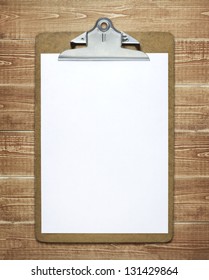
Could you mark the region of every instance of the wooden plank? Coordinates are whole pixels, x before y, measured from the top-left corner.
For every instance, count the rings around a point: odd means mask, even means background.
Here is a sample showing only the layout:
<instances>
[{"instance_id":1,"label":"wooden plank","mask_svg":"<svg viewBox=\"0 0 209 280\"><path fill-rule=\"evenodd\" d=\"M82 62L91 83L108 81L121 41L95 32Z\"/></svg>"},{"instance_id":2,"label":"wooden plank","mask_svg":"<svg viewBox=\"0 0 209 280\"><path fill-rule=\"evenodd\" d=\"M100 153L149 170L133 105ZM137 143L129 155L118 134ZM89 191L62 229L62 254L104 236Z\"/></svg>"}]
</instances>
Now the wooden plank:
<instances>
[{"instance_id":1,"label":"wooden plank","mask_svg":"<svg viewBox=\"0 0 209 280\"><path fill-rule=\"evenodd\" d=\"M28 132L0 132L0 164L1 176L13 175L20 176L28 176L33 175L34 171L34 133L32 132L26 133Z\"/></svg>"},{"instance_id":2,"label":"wooden plank","mask_svg":"<svg viewBox=\"0 0 209 280\"><path fill-rule=\"evenodd\" d=\"M202 177L194 177L193 176L184 178L184 177L175 179L174 198L174 220L179 222L182 221L186 222L187 221L193 222L198 221L209 221L209 176L201 178Z\"/></svg>"},{"instance_id":3,"label":"wooden plank","mask_svg":"<svg viewBox=\"0 0 209 280\"><path fill-rule=\"evenodd\" d=\"M34 237L34 224L23 225L12 223L10 224L0 225L0 259L80 259L209 259L209 224L175 224L174 232L175 232L172 242L159 244L97 244L93 245L89 244L49 244L37 242Z\"/></svg>"},{"instance_id":4,"label":"wooden plank","mask_svg":"<svg viewBox=\"0 0 209 280\"><path fill-rule=\"evenodd\" d=\"M175 45L175 75L176 83L209 83L209 40L205 41L197 40L190 40L178 40Z\"/></svg>"},{"instance_id":5,"label":"wooden plank","mask_svg":"<svg viewBox=\"0 0 209 280\"><path fill-rule=\"evenodd\" d=\"M0 86L0 110L4 112L12 111L19 112L17 111L28 112L33 112L34 110L34 86L26 86L19 84L21 85L15 84L17 85L8 84L5 85L3 84L1 85Z\"/></svg>"},{"instance_id":6,"label":"wooden plank","mask_svg":"<svg viewBox=\"0 0 209 280\"><path fill-rule=\"evenodd\" d=\"M100 17L108 17L114 21L114 25L120 30L161 31L170 31L176 37L183 37L208 38L209 34L209 25L208 16L209 4L207 0L198 0L158 1L148 1L144 0L138 1L133 0L127 1L118 0L106 1L98 0L84 1L86 0L70 1L60 0L59 2L47 0L45 1L32 1L34 0L22 1L17 5L15 0L6 0L1 2L0 9L1 13L0 32L2 38L32 38L40 32L69 31L87 30L91 29L95 21Z\"/></svg>"},{"instance_id":7,"label":"wooden plank","mask_svg":"<svg viewBox=\"0 0 209 280\"><path fill-rule=\"evenodd\" d=\"M209 155L209 133L200 134L194 133L195 134L180 133L176 133L175 136L175 174L179 176L188 175L197 175L204 176L208 175Z\"/></svg>"},{"instance_id":8,"label":"wooden plank","mask_svg":"<svg viewBox=\"0 0 209 280\"><path fill-rule=\"evenodd\" d=\"M35 40L0 40L0 47L1 51L0 58L0 84L7 85L21 84L24 85L34 85L34 77L35 63L34 46Z\"/></svg>"},{"instance_id":9,"label":"wooden plank","mask_svg":"<svg viewBox=\"0 0 209 280\"><path fill-rule=\"evenodd\" d=\"M0 49L2 50L0 56L0 84L6 85L10 84L27 85L34 86L35 58L35 40L0 40ZM209 80L209 39L207 40L182 39L180 40L176 40L175 45L175 74L176 84L208 84Z\"/></svg>"},{"instance_id":10,"label":"wooden plank","mask_svg":"<svg viewBox=\"0 0 209 280\"><path fill-rule=\"evenodd\" d=\"M204 108L204 106L209 106L209 88L208 86L204 87L204 85L196 86L190 85L180 86L182 85L177 85L175 89L175 108L181 107L184 108L188 106L196 108L195 107L201 106L202 111Z\"/></svg>"},{"instance_id":11,"label":"wooden plank","mask_svg":"<svg viewBox=\"0 0 209 280\"><path fill-rule=\"evenodd\" d=\"M9 222L30 222L28 221L34 222L34 211L35 213L34 204L34 178L5 178L0 177L0 186L1 184L0 193L0 223Z\"/></svg>"},{"instance_id":12,"label":"wooden plank","mask_svg":"<svg viewBox=\"0 0 209 280\"><path fill-rule=\"evenodd\" d=\"M34 130L34 86L14 85L9 85L0 85L0 130Z\"/></svg>"},{"instance_id":13,"label":"wooden plank","mask_svg":"<svg viewBox=\"0 0 209 280\"><path fill-rule=\"evenodd\" d=\"M175 204L185 204L183 203L190 204L201 204L201 205L205 204L209 204L209 176L205 177L199 177L190 176L186 177L181 177L175 178L175 184L174 193L175 197L174 200Z\"/></svg>"},{"instance_id":14,"label":"wooden plank","mask_svg":"<svg viewBox=\"0 0 209 280\"><path fill-rule=\"evenodd\" d=\"M209 124L209 87L195 87L189 86L187 87L176 87L175 92L175 131L178 132L182 131L193 132L208 132Z\"/></svg>"},{"instance_id":15,"label":"wooden plank","mask_svg":"<svg viewBox=\"0 0 209 280\"><path fill-rule=\"evenodd\" d=\"M34 130L34 114L33 112L19 111L8 111L6 112L0 112L0 130Z\"/></svg>"},{"instance_id":16,"label":"wooden plank","mask_svg":"<svg viewBox=\"0 0 209 280\"><path fill-rule=\"evenodd\" d=\"M14 178L8 177L9 178L0 177L0 224L6 222L29 222L34 223L34 207L35 203L34 198L34 177L29 178L15 177ZM174 217L176 222L184 222L188 221L193 222L209 222L209 177L203 178L197 178L189 177L187 178L181 178L175 179L174 206Z\"/></svg>"},{"instance_id":17,"label":"wooden plank","mask_svg":"<svg viewBox=\"0 0 209 280\"><path fill-rule=\"evenodd\" d=\"M202 204L194 203L193 204L189 203L180 203L176 204L175 202L174 207L174 220L177 222L189 222L193 223L198 222L209 222L209 203ZM209 195L209 193L206 194Z\"/></svg>"}]
</instances>

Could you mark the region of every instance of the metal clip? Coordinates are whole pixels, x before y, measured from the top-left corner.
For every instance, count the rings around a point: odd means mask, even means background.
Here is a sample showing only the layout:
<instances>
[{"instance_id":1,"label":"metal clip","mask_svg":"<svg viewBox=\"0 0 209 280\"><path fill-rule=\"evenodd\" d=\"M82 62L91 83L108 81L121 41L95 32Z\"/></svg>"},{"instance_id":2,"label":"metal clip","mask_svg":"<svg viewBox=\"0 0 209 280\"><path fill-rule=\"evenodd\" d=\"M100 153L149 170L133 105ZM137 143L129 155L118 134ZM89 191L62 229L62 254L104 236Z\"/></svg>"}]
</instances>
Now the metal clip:
<instances>
[{"instance_id":1,"label":"metal clip","mask_svg":"<svg viewBox=\"0 0 209 280\"><path fill-rule=\"evenodd\" d=\"M60 54L58 59L61 61L66 60L136 60L149 61L149 57L144 52L137 50L131 50L126 48L122 48L122 46L129 45L134 45L138 50L140 47L140 43L135 39L129 35L123 32L121 32L115 29L110 19L106 18L99 18L94 27L89 31L82 34L75 38L71 42L71 49L65 51ZM86 45L86 47L82 48L75 49L75 45Z\"/></svg>"}]
</instances>

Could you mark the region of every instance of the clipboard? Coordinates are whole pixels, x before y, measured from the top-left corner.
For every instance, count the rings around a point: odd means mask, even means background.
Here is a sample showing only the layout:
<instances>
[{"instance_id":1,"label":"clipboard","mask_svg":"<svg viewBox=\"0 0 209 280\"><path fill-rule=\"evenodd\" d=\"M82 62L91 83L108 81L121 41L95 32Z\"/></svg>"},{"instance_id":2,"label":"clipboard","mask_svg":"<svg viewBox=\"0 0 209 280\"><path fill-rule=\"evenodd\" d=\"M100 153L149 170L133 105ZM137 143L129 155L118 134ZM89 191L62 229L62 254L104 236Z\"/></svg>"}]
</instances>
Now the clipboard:
<instances>
[{"instance_id":1,"label":"clipboard","mask_svg":"<svg viewBox=\"0 0 209 280\"><path fill-rule=\"evenodd\" d=\"M174 174L174 41L173 37L170 33L162 32L136 32L127 34L119 31L114 28L112 22L106 18L101 18L96 23L93 29L80 35L76 33L63 32L59 33L47 33L39 34L36 38L36 43L35 110L35 167L36 211L35 216L36 224L35 228L37 240L43 242L95 243L127 243L150 242L167 242L171 240L173 235L173 196ZM88 230L88 232L82 231L82 220L79 231L75 228L72 232L69 230L56 230L56 224L59 223L60 217L68 223L68 216L76 213L64 211L54 222L54 228L48 230L46 224L47 217L52 220L56 215L55 209L62 207L59 196L48 204L48 194L57 186L47 186L47 191L44 190L47 181L42 182L47 167L43 167L45 163L43 159L43 154L47 147L43 148L43 135L47 135L46 130L50 125L53 129L53 123L44 124L45 120L43 116L44 111L43 106L47 107L47 101L43 99L44 90L42 77L44 72L48 73L50 68L44 69L41 64L42 54L50 54L57 55L56 60L67 65L70 61L79 66L79 62L90 61L102 61L108 72L108 62L120 61L122 68L124 61L135 61L144 62L148 61L153 54L167 54L168 58L168 73L167 78L168 82L167 113L168 118L167 127L167 166L168 164L166 191L163 199L168 201L164 205L167 226L165 230L157 232L153 230L146 232L130 232L123 228L122 232L115 230L107 232L104 227L101 231L97 229L94 231ZM132 209L132 214L135 213L134 224L140 224L140 219L136 220L140 213ZM85 84L83 88L84 90L92 85ZM133 46L136 50L129 50L128 46ZM71 191L75 188L71 182L70 187ZM81 207L82 209L82 200L77 200ZM114 180L117 180L118 175L114 173ZM83 188L89 187L83 181ZM74 48L80 45L86 46L82 48ZM98 209L93 209L92 213L96 213ZM71 50L68 46L69 41L71 42ZM87 208L80 211L88 212ZM48 158L47 151L44 159ZM65 131L58 131L62 135ZM71 201L74 204L75 196ZM145 212L142 217L147 217ZM155 135L153 135L153 141L155 141ZM50 207L54 210L50 213ZM126 220L132 220L131 216ZM111 215L109 214L109 220L111 220ZM77 95L74 89L73 94ZM89 120L94 120L94 116ZM112 223L116 223L113 218ZM43 203L47 204L46 208ZM46 81L45 85L49 85ZM100 202L102 205L102 197ZM128 204L128 201L123 204ZM127 186L127 193L129 186Z\"/></svg>"}]
</instances>

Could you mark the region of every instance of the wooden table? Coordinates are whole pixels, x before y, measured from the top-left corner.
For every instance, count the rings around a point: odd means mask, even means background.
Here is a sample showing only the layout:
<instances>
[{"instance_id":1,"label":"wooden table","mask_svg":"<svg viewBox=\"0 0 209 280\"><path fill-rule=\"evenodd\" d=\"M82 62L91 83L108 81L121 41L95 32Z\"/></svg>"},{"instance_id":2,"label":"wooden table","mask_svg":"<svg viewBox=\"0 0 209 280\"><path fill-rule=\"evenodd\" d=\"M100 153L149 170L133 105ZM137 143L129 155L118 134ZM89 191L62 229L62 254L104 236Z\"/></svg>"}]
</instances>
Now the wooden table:
<instances>
[{"instance_id":1,"label":"wooden table","mask_svg":"<svg viewBox=\"0 0 209 280\"><path fill-rule=\"evenodd\" d=\"M209 259L209 82L209 0L204 0L151 1L121 0L104 1L98 0L59 1L43 0L1 0L0 5L0 184L0 259ZM47 244L36 242L34 234L34 71L34 52L35 36L41 32L70 31L78 31L83 32L90 29L97 19L104 16L109 17L117 29L125 31L170 31L175 37L175 71L176 75L175 96L175 217L174 237L171 243L163 244L99 244L95 245L85 244Z\"/></svg>"}]
</instances>

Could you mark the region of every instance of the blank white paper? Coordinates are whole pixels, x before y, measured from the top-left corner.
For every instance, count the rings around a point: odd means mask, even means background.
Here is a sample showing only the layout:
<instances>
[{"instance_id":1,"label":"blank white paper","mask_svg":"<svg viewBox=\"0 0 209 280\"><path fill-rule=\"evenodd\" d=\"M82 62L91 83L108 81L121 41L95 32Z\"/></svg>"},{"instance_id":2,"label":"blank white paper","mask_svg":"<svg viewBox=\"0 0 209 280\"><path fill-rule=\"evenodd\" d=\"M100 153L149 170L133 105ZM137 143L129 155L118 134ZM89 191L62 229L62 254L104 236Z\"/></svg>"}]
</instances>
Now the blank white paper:
<instances>
[{"instance_id":1,"label":"blank white paper","mask_svg":"<svg viewBox=\"0 0 209 280\"><path fill-rule=\"evenodd\" d=\"M168 54L148 54L151 61L58 61L58 54L41 54L41 195L42 233L168 233Z\"/></svg>"}]
</instances>

